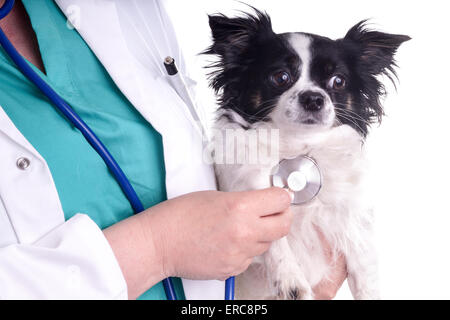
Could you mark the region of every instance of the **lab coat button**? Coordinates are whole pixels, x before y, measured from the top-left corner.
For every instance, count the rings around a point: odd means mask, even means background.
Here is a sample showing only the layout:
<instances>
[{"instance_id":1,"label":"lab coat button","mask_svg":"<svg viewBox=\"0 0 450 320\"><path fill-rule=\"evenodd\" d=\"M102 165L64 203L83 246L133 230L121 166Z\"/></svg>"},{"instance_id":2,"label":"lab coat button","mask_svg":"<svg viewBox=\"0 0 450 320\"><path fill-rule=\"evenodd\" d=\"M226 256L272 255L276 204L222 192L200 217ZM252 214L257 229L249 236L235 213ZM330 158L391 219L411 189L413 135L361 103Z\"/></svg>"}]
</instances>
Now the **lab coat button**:
<instances>
[{"instance_id":1,"label":"lab coat button","mask_svg":"<svg viewBox=\"0 0 450 320\"><path fill-rule=\"evenodd\" d=\"M22 157L18 159L16 163L17 167L22 170L25 170L30 166L31 162L28 158Z\"/></svg>"}]
</instances>

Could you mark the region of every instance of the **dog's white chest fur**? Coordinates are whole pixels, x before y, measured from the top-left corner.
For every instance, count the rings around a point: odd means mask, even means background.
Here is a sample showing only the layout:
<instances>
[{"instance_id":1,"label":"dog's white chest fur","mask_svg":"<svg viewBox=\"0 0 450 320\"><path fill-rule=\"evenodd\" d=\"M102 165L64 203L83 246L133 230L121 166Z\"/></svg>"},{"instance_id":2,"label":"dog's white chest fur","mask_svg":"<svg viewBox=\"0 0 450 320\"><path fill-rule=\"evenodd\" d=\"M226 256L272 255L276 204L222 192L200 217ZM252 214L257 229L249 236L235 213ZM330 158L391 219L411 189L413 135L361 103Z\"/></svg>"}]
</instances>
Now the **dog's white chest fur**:
<instances>
[{"instance_id":1,"label":"dog's white chest fur","mask_svg":"<svg viewBox=\"0 0 450 320\"><path fill-rule=\"evenodd\" d=\"M342 254L346 257L349 275L349 283L355 298L366 299L378 298L375 256L370 240L371 216L364 190L364 179L366 164L361 136L348 126L343 125L326 130L293 134L279 130L279 149L278 156L263 164L215 164L220 189L226 191L241 191L270 187L270 176L272 169L280 160L305 155L312 157L318 164L322 173L323 183L321 191L315 199L308 204L292 207L294 219L290 234L285 238L273 243L271 248L264 256L258 257L246 272L237 278L237 298L242 299L293 298L292 292L296 293L294 298L307 299L313 298L312 288L327 276L330 263L326 261L317 231L320 230L331 246L335 255ZM236 125L220 119L216 126L222 131ZM248 145L246 148L231 148L231 152L249 153ZM259 147L271 147L269 142L260 142ZM230 148L225 148L226 152L230 152Z\"/></svg>"}]
</instances>

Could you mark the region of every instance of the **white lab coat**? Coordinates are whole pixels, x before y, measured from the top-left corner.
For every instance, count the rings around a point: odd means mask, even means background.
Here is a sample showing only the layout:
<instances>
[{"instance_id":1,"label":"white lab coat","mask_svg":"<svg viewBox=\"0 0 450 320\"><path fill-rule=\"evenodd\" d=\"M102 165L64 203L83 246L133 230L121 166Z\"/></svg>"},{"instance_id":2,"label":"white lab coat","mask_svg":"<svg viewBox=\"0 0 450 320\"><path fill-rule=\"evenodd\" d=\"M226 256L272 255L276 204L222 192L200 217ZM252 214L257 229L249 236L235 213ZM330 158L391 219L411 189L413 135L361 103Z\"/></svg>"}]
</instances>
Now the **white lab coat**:
<instances>
[{"instance_id":1,"label":"white lab coat","mask_svg":"<svg viewBox=\"0 0 450 320\"><path fill-rule=\"evenodd\" d=\"M126 284L116 259L102 232L90 218L81 212L66 222L51 174L45 161L14 125L0 106L0 298L61 299L127 299ZM156 0L56 0L58 4L99 59L119 88L134 106L163 137L167 193L169 198L194 191L215 189L216 185L212 167L202 160L202 141L195 123L184 102L185 97L178 95L169 82L162 65L163 59L167 56L175 57L181 74L190 83L177 43L174 31L162 4ZM187 299L224 299L224 283L220 281L195 281L182 279ZM24 170L16 163L19 158L28 158L30 165Z\"/></svg>"}]
</instances>

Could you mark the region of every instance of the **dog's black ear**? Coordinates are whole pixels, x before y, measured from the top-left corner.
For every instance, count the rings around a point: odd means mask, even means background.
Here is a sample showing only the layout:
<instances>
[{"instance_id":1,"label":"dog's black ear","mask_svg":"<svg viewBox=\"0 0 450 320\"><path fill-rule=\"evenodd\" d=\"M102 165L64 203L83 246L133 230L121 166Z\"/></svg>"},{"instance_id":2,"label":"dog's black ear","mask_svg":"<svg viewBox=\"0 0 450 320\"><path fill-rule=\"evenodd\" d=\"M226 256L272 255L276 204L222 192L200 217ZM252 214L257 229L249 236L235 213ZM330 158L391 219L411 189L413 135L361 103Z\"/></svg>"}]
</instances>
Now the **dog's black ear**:
<instances>
[{"instance_id":1,"label":"dog's black ear","mask_svg":"<svg viewBox=\"0 0 450 320\"><path fill-rule=\"evenodd\" d=\"M349 56L355 63L359 77L358 88L361 98L360 105L365 112L364 117L370 123L381 122L384 112L380 98L386 94L385 87L378 77L380 75L386 75L395 84L395 79L397 76L395 68L397 67L395 59L395 55L399 47L402 43L411 39L409 36L401 35L389 34L371 30L367 28L367 22L365 19L350 29L344 39L342 40L349 52Z\"/></svg>"},{"instance_id":2,"label":"dog's black ear","mask_svg":"<svg viewBox=\"0 0 450 320\"><path fill-rule=\"evenodd\" d=\"M367 20L365 20L360 22L349 30L344 39L353 42L358 47L358 55L361 62L366 67L368 72L373 75L385 74L389 76L396 75L395 69L396 65L395 59L394 57L401 44L411 39L409 36L401 35L389 34L371 30L367 28Z\"/></svg>"},{"instance_id":3,"label":"dog's black ear","mask_svg":"<svg viewBox=\"0 0 450 320\"><path fill-rule=\"evenodd\" d=\"M212 63L206 67L214 70L209 73L210 86L218 93L223 87L233 85L234 80L239 79L246 71L253 58L258 57L259 44L264 43L266 40L275 35L272 29L270 17L265 13L251 7L254 10L255 14L244 13L242 17L229 18L221 14L209 15L209 22L212 32L213 43L209 48L201 53L215 55L219 57L218 61Z\"/></svg>"},{"instance_id":4,"label":"dog's black ear","mask_svg":"<svg viewBox=\"0 0 450 320\"><path fill-rule=\"evenodd\" d=\"M206 51L203 53L210 54L216 54L228 58L245 53L248 48L254 44L273 34L270 16L254 8L255 13L254 15L246 13L241 17L229 18L222 14L209 15L209 24L212 31L213 45Z\"/></svg>"}]
</instances>

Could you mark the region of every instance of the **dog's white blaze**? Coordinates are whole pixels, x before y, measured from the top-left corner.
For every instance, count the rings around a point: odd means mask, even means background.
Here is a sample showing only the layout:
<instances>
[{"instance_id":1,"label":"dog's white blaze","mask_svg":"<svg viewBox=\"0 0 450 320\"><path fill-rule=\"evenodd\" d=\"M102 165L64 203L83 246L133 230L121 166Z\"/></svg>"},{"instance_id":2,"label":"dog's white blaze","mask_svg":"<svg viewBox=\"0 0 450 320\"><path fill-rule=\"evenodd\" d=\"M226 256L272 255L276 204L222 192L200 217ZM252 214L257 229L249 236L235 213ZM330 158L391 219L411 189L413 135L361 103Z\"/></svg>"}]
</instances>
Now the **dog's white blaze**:
<instances>
[{"instance_id":1,"label":"dog's white blaze","mask_svg":"<svg viewBox=\"0 0 450 320\"><path fill-rule=\"evenodd\" d=\"M292 47L296 52L300 58L302 62L301 67L301 74L296 86L303 89L310 87L314 87L310 77L311 61L312 60L311 55L310 46L311 48L311 38L306 35L302 34L292 34L289 40L289 42Z\"/></svg>"},{"instance_id":2,"label":"dog's white blaze","mask_svg":"<svg viewBox=\"0 0 450 320\"><path fill-rule=\"evenodd\" d=\"M271 119L280 127L286 128L291 127L295 131L299 130L299 123L310 118L315 118L321 123L315 126L310 126L309 129L314 129L321 130L325 127L330 127L334 122L335 116L334 107L331 99L327 92L314 82L311 76L311 67L313 60L311 51L312 41L311 37L305 34L300 33L290 34L288 40L289 44L301 60L299 68L300 74L299 78L294 85L283 93L280 98L277 107L271 112ZM301 92L311 91L321 93L325 100L325 104L321 111L313 115L309 112L299 105L298 98Z\"/></svg>"}]
</instances>

